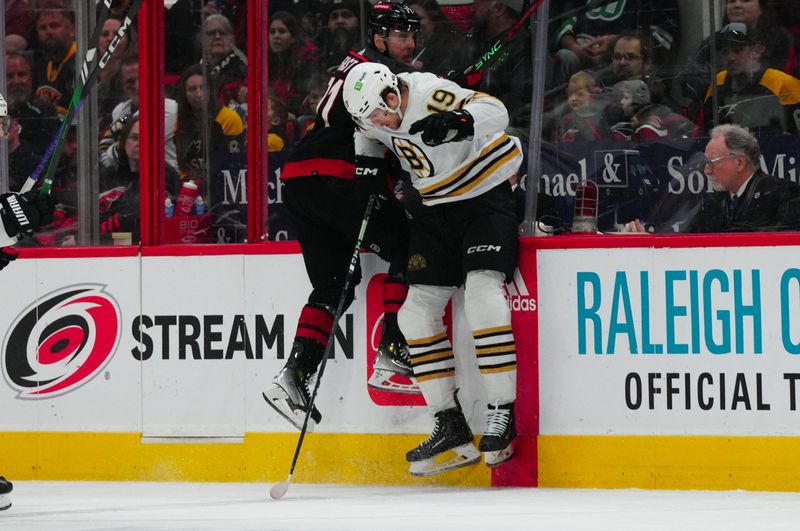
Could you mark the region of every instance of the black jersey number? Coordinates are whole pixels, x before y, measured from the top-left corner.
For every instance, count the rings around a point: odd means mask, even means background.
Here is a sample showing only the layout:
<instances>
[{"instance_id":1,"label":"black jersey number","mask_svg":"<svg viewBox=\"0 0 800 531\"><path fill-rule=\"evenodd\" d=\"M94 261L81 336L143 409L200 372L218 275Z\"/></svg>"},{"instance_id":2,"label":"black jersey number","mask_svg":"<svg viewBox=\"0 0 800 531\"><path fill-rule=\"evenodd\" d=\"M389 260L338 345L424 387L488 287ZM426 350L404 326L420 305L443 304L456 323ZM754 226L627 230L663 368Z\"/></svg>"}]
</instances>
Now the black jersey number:
<instances>
[{"instance_id":1,"label":"black jersey number","mask_svg":"<svg viewBox=\"0 0 800 531\"><path fill-rule=\"evenodd\" d=\"M446 90L440 89L435 91L431 97L432 101L427 104L427 110L431 112L444 112L451 108L456 99L455 94Z\"/></svg>"}]
</instances>

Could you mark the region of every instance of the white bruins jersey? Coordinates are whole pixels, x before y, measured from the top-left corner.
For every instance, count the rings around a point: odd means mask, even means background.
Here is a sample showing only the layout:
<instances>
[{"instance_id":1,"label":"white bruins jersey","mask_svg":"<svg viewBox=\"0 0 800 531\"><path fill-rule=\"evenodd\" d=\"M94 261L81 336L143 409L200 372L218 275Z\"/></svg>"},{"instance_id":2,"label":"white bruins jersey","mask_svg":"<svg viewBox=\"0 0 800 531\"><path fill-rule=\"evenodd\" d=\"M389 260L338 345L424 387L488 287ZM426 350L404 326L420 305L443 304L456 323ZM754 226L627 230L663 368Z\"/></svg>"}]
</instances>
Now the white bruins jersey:
<instances>
[{"instance_id":1,"label":"white bruins jersey","mask_svg":"<svg viewBox=\"0 0 800 531\"><path fill-rule=\"evenodd\" d=\"M517 172L522 162L522 155L519 140L504 133L509 121L505 106L497 99L486 94L465 89L454 83L429 73L399 73L398 78L408 85L407 107L400 126L397 130L369 125L355 132L356 155L382 157L385 145L398 157L404 170L410 173L413 184L420 193L425 204L432 205L474 198L493 188ZM468 110L474 120L474 137L463 141L444 143L435 147L428 146L421 140L421 132L410 136L408 130L413 123L433 113L458 109Z\"/></svg>"}]
</instances>

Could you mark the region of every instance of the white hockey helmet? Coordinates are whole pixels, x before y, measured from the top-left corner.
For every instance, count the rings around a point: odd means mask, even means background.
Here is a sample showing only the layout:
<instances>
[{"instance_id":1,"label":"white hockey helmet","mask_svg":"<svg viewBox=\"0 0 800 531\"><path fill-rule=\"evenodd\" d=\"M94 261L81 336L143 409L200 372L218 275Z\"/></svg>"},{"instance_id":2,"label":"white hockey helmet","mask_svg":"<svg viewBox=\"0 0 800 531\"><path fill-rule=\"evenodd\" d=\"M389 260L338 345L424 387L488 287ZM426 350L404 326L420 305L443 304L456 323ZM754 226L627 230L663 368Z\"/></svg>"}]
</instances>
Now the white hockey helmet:
<instances>
[{"instance_id":1,"label":"white hockey helmet","mask_svg":"<svg viewBox=\"0 0 800 531\"><path fill-rule=\"evenodd\" d=\"M384 101L384 96L388 90L394 92L400 100L400 92L397 78L388 67L380 63L361 63L352 68L345 79L343 93L343 101L346 108L356 122L362 125L369 124L368 119L375 110L381 109L388 112L400 112L399 106L395 109L389 107Z\"/></svg>"}]
</instances>

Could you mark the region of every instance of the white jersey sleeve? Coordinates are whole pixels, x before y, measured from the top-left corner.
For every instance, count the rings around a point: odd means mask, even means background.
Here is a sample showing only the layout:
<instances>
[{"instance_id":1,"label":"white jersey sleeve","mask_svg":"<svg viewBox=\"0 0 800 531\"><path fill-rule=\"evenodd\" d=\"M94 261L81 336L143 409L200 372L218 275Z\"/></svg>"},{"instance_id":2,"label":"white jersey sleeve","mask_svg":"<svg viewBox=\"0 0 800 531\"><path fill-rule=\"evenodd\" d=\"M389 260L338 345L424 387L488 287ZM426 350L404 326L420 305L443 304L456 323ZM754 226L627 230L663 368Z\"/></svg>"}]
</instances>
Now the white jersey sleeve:
<instances>
[{"instance_id":1,"label":"white jersey sleeve","mask_svg":"<svg viewBox=\"0 0 800 531\"><path fill-rule=\"evenodd\" d=\"M366 132L356 129L354 134L355 150L356 156L362 156L383 158L386 148L386 147L377 140L370 137Z\"/></svg>"},{"instance_id":2,"label":"white jersey sleeve","mask_svg":"<svg viewBox=\"0 0 800 531\"><path fill-rule=\"evenodd\" d=\"M416 72L397 75L408 87L405 114L398 130L374 127L367 128L365 135L380 141L396 154L405 170L411 174L413 184L419 191L425 204L431 205L468 199L478 196L493 188L516 173L523 160L519 140L503 133L509 122L505 106L497 99L488 95L470 90L429 73ZM459 109L467 110L474 118L474 136L470 139L428 147L421 139L421 132L410 136L408 132L411 125L433 113Z\"/></svg>"}]
</instances>

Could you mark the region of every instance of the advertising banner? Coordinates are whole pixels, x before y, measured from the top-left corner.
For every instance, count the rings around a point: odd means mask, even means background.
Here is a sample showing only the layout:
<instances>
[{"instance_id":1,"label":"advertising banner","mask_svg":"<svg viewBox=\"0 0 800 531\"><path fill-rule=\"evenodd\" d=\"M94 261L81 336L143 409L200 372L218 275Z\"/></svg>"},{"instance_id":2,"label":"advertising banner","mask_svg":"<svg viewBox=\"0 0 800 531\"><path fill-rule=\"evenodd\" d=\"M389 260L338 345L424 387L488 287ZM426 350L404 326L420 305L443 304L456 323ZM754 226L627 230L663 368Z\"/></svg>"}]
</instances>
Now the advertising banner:
<instances>
[{"instance_id":1,"label":"advertising banner","mask_svg":"<svg viewBox=\"0 0 800 531\"><path fill-rule=\"evenodd\" d=\"M800 270L797 266L796 249L789 247L753 247L743 248L668 249L548 250L539 252L539 349L540 373L548 376L540 380L541 433L571 435L800 435L800 318Z\"/></svg>"}]
</instances>

